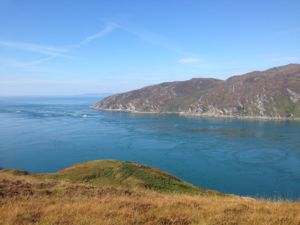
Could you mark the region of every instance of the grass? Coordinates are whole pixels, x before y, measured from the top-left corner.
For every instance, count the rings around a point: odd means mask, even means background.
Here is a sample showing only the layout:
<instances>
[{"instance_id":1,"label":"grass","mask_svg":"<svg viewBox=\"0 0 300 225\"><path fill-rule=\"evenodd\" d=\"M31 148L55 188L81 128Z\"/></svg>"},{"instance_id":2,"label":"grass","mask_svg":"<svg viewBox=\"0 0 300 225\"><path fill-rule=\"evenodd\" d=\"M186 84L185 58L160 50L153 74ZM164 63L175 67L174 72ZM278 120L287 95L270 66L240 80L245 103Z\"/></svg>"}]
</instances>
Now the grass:
<instances>
[{"instance_id":1,"label":"grass","mask_svg":"<svg viewBox=\"0 0 300 225\"><path fill-rule=\"evenodd\" d=\"M78 164L54 174L47 174L33 175L7 170L0 171L0 225L15 224L21 225L30 224L99 224L107 225L128 224L169 225L173 224L184 225L247 225L255 225L259 224L268 225L300 225L300 202L259 200L230 195L222 195L215 192L211 192L195 187L159 170L135 163L112 161L93 161L86 163ZM150 182L151 188L147 187Z\"/></svg>"},{"instance_id":2,"label":"grass","mask_svg":"<svg viewBox=\"0 0 300 225\"><path fill-rule=\"evenodd\" d=\"M194 186L158 169L155 169L138 163L109 160L97 160L78 164L53 174L34 175L39 178L67 181L81 183L86 183L100 186L105 185L117 187L122 187L134 189L149 189L161 192L170 192L196 194L217 194L217 192L207 190Z\"/></svg>"}]
</instances>

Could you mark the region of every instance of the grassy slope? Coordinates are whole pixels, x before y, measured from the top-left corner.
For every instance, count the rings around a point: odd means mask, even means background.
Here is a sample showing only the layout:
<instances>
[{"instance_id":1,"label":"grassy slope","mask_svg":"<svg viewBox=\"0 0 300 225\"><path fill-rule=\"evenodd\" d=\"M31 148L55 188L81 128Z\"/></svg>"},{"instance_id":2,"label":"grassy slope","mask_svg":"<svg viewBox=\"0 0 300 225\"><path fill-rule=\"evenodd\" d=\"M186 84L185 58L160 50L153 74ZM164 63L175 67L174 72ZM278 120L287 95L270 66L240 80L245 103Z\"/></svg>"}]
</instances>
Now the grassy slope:
<instances>
[{"instance_id":1,"label":"grassy slope","mask_svg":"<svg viewBox=\"0 0 300 225\"><path fill-rule=\"evenodd\" d=\"M267 224L299 225L300 221L300 203L279 201L275 202L263 200L256 200L234 196L222 195L212 191L207 191L193 186L159 170L134 163L114 161L93 161L88 163L78 164L54 174L29 175L24 172L15 170L0 170L0 224L138 224L180 224L184 225L191 224Z\"/></svg>"},{"instance_id":2,"label":"grassy slope","mask_svg":"<svg viewBox=\"0 0 300 225\"><path fill-rule=\"evenodd\" d=\"M59 181L66 181L74 183L83 183L98 186L105 186L121 187L133 189L148 189L160 192L170 192L196 194L217 194L217 192L212 191L199 188L183 181L173 176L158 169L153 168L140 164L131 162L111 160L97 160L78 164L52 174L37 174L33 176L39 179L44 179Z\"/></svg>"}]
</instances>

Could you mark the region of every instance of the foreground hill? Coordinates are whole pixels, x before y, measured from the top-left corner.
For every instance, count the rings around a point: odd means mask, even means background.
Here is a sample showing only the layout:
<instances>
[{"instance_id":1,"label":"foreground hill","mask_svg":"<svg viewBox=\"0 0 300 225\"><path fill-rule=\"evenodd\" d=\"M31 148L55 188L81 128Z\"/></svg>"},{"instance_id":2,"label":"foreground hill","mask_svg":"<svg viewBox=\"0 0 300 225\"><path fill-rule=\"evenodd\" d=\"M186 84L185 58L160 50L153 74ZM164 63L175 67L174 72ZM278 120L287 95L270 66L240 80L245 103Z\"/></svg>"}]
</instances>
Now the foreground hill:
<instances>
[{"instance_id":1,"label":"foreground hill","mask_svg":"<svg viewBox=\"0 0 300 225\"><path fill-rule=\"evenodd\" d=\"M52 174L30 174L24 171L14 170L0 170L0 224L82 224L103 224L107 225L148 224L169 225L173 224L184 225L201 224L205 225L230 224L247 224L298 225L300 221L300 202L295 202L258 200L230 195L223 195L219 193L198 188L162 171L135 163L115 161L95 161L79 164Z\"/></svg>"},{"instance_id":2,"label":"foreground hill","mask_svg":"<svg viewBox=\"0 0 300 225\"><path fill-rule=\"evenodd\" d=\"M102 100L91 107L97 110L112 110L134 112L147 112L158 113L162 112L179 113L202 116L223 117L244 117L267 118L300 118L300 64L290 64L290 65L274 68L264 71L256 71L244 75L231 77L225 81L214 79L200 78L196 78L186 81L170 82L151 86L121 94L113 95Z\"/></svg>"},{"instance_id":3,"label":"foreground hill","mask_svg":"<svg viewBox=\"0 0 300 225\"><path fill-rule=\"evenodd\" d=\"M34 175L37 177L57 180L61 180L79 183L85 183L98 186L107 185L111 186L138 189L148 189L163 192L190 193L191 194L218 194L215 191L205 190L185 182L173 176L158 169L152 168L141 164L130 162L125 162L113 160L98 160L77 164L53 174Z\"/></svg>"}]
</instances>

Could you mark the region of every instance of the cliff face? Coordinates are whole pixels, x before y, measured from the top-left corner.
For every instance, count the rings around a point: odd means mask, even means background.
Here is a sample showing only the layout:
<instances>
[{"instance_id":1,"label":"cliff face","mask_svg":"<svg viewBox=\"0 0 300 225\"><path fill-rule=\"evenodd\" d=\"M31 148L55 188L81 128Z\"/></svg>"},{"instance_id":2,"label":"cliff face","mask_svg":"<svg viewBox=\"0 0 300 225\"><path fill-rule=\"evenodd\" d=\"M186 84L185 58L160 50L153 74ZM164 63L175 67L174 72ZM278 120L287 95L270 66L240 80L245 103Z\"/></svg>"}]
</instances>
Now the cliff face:
<instances>
[{"instance_id":1,"label":"cliff face","mask_svg":"<svg viewBox=\"0 0 300 225\"><path fill-rule=\"evenodd\" d=\"M146 87L141 89L108 97L92 106L92 108L99 110L114 110L136 112L180 112L202 116L223 116L256 117L287 118L300 118L300 65L296 64L289 65L275 68L260 72L252 72L244 75L231 77L225 81L214 79L207 79L197 78L186 81L165 83Z\"/></svg>"}]
</instances>

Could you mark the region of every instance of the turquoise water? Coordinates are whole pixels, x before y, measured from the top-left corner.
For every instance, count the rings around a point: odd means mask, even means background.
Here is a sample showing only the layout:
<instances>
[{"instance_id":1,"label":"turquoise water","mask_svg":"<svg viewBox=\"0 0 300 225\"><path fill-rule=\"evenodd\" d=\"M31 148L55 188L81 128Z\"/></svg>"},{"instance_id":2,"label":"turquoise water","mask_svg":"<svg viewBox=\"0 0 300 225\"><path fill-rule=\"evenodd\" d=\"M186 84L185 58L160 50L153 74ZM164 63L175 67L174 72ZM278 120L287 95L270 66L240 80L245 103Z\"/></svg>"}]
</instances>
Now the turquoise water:
<instances>
[{"instance_id":1,"label":"turquoise water","mask_svg":"<svg viewBox=\"0 0 300 225\"><path fill-rule=\"evenodd\" d=\"M34 172L53 172L79 162L97 159L115 159L136 161L160 168L196 185L229 193L272 198L281 198L298 199L300 195L300 122L249 121L218 119L200 119L184 118L174 115L147 115L110 112L96 112L87 107L99 98L87 97L59 98L43 98L0 98L0 167L18 168Z\"/></svg>"}]
</instances>

